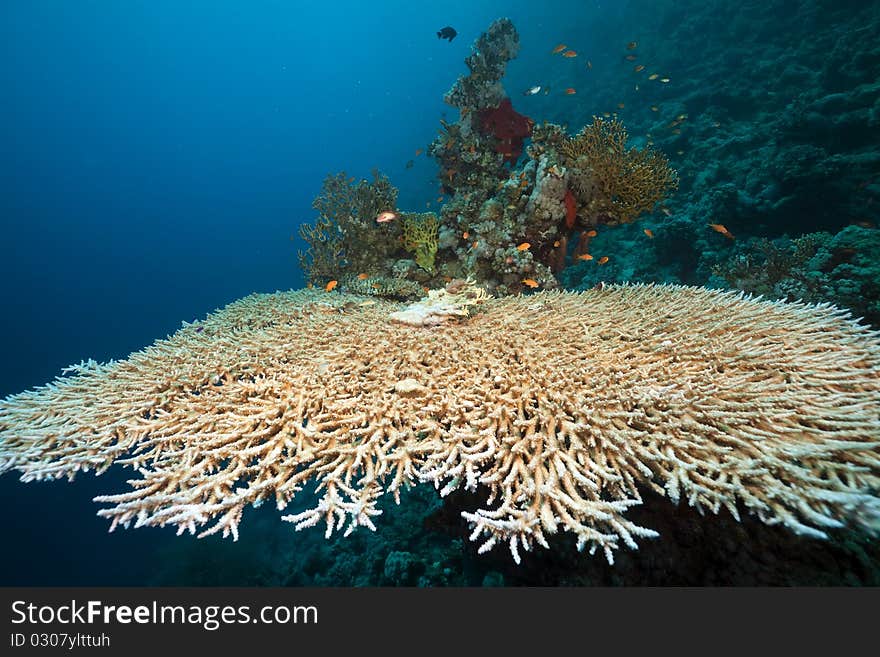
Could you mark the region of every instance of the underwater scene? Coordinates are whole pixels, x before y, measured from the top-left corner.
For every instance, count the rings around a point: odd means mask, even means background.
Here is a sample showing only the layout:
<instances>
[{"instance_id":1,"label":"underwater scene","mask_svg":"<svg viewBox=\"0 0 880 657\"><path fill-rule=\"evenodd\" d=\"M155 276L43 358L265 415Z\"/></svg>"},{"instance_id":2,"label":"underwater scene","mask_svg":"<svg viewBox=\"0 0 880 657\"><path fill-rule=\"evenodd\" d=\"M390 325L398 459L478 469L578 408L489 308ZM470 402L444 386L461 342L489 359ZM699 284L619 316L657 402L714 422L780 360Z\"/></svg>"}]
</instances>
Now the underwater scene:
<instances>
[{"instance_id":1,"label":"underwater scene","mask_svg":"<svg viewBox=\"0 0 880 657\"><path fill-rule=\"evenodd\" d=\"M494 586L877 586L880 579L880 3L863 0L708 0L361 2L59 2L30 0L0 6L3 80L0 286L4 302L0 415L0 498L4 507L1 585Z\"/></svg>"}]
</instances>

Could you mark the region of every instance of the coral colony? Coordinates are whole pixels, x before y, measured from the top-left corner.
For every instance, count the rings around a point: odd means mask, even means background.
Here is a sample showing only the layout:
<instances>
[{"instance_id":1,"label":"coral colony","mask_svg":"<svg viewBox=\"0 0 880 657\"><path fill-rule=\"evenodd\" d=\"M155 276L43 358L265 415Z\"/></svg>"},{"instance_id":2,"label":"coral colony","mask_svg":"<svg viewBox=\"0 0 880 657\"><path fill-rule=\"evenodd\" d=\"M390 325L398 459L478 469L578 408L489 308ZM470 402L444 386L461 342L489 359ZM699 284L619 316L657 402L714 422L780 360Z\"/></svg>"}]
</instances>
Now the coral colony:
<instances>
[{"instance_id":1,"label":"coral colony","mask_svg":"<svg viewBox=\"0 0 880 657\"><path fill-rule=\"evenodd\" d=\"M244 508L270 500L283 511L295 496L319 483L311 509L281 518L302 529L323 523L326 533L378 527L381 496L425 483L446 496L457 490L485 493L462 513L481 552L503 544L518 564L522 551L550 547L552 535L573 536L579 548L600 552L612 563L615 550L659 534L627 518L646 490L706 512L746 513L815 538L843 525L874 533L880 526L880 336L833 306L758 300L736 293L673 285L608 285L579 293L558 291L559 277L572 262L592 260L591 243L598 229L636 222L677 186L677 175L659 151L627 147L627 132L616 116L596 118L573 137L554 124L536 124L515 110L500 81L520 42L511 21L502 18L480 36L466 62L471 72L457 81L445 98L461 112L430 145L448 199L439 214L399 211L396 190L378 171L370 181L330 175L315 203L317 221L301 230L309 250L300 256L310 289L245 297L120 362L81 364L48 385L0 401L0 472L17 470L23 481L62 478L119 464L133 469L129 490L96 498L111 526L171 526L200 535L237 535ZM780 274L755 286L792 279L807 256L767 250L764 256L780 262ZM719 275L745 276L732 264Z\"/></svg>"}]
</instances>

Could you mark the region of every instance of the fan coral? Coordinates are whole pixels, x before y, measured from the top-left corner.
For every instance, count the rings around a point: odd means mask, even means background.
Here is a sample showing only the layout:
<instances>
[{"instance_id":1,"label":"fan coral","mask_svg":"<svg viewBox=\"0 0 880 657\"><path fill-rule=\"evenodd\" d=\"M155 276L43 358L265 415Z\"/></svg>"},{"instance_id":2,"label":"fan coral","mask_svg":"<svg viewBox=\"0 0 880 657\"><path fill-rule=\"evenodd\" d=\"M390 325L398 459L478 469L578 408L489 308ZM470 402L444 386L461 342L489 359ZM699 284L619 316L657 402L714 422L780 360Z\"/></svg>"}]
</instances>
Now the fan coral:
<instances>
[{"instance_id":1,"label":"fan coral","mask_svg":"<svg viewBox=\"0 0 880 657\"><path fill-rule=\"evenodd\" d=\"M0 401L0 472L17 469L24 481L70 477L117 463L133 468L129 491L96 498L112 526L172 526L202 535L237 533L245 507L271 499L281 510L310 482L320 483L315 507L285 518L299 529L326 522L326 531L374 526L379 496L428 481L445 495L458 488L488 490L486 506L463 512L484 550L505 542L515 557L559 532L575 536L580 547L603 551L610 562L621 543L635 549L637 538L656 535L625 517L646 488L705 511L751 512L761 519L817 538L846 522L870 531L877 530L880 482L880 338L833 307L754 300L734 293L674 286L611 286L578 294L550 292L485 300L476 315L426 329L391 321L400 304L311 290L249 296L121 361L75 366L68 377Z\"/></svg>"},{"instance_id":2,"label":"fan coral","mask_svg":"<svg viewBox=\"0 0 880 657\"><path fill-rule=\"evenodd\" d=\"M663 154L648 147L642 150L626 148L627 134L625 127L616 117L607 121L600 117L594 117L593 123L585 127L578 135L563 142L559 147L567 166L581 171L572 175L576 178L582 176L588 177L596 192L588 199L580 199L586 202L586 210L595 223L615 224L633 222L641 213L649 211L672 190L678 186L677 174Z\"/></svg>"},{"instance_id":3,"label":"fan coral","mask_svg":"<svg viewBox=\"0 0 880 657\"><path fill-rule=\"evenodd\" d=\"M516 162L522 153L524 140L531 135L532 121L527 117L515 111L509 98L504 98L497 107L482 109L479 113L479 124L482 132L496 139L495 150L504 156L504 160L512 164Z\"/></svg>"},{"instance_id":4,"label":"fan coral","mask_svg":"<svg viewBox=\"0 0 880 657\"><path fill-rule=\"evenodd\" d=\"M415 262L426 271L433 273L438 244L440 221L435 213L407 213L402 215L400 221L403 233L403 245L409 251L414 252Z\"/></svg>"},{"instance_id":5,"label":"fan coral","mask_svg":"<svg viewBox=\"0 0 880 657\"><path fill-rule=\"evenodd\" d=\"M308 251L298 254L300 266L312 284L321 284L331 278L338 278L347 272L356 274L363 271L379 271L387 255L398 246L388 238L388 233L375 231L375 218L379 212L395 208L398 191L385 176L374 170L372 182L350 178L343 172L325 177L321 192L312 205L319 215L314 225L304 224L300 227L300 235L308 245Z\"/></svg>"}]
</instances>

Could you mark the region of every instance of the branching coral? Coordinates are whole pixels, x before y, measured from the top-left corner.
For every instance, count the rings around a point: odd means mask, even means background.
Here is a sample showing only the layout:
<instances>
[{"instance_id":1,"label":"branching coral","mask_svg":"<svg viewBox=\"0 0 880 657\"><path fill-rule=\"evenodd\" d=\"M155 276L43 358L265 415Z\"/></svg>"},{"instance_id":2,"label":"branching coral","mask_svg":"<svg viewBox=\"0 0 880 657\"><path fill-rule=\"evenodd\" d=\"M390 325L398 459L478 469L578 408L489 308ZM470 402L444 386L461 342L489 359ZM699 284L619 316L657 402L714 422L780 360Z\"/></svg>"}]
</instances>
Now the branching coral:
<instances>
[{"instance_id":1,"label":"branching coral","mask_svg":"<svg viewBox=\"0 0 880 657\"><path fill-rule=\"evenodd\" d=\"M586 204L586 213L593 223L615 224L632 222L641 214L649 211L672 190L677 188L678 178L665 156L649 147L640 150L626 147L627 135L626 129L616 117L609 120L594 116L593 123L559 145L566 165L580 171L574 177L585 175L592 179L596 192L589 198L580 200Z\"/></svg>"},{"instance_id":2,"label":"branching coral","mask_svg":"<svg viewBox=\"0 0 880 657\"><path fill-rule=\"evenodd\" d=\"M409 251L414 253L415 262L426 271L433 272L438 245L440 221L435 213L406 213L400 216L400 221L403 234L403 245Z\"/></svg>"},{"instance_id":3,"label":"branching coral","mask_svg":"<svg viewBox=\"0 0 880 657\"><path fill-rule=\"evenodd\" d=\"M579 547L604 552L610 562L614 549L657 534L626 517L646 488L707 512L753 513L762 520L817 538L846 523L874 532L880 523L880 338L832 307L758 301L733 293L673 286L609 286L580 294L544 292L534 295L481 300L479 313L426 328L392 320L400 304L312 290L250 296L124 360L102 365L87 362L49 385L0 400L0 471L19 470L24 481L70 477L87 470L104 471L115 462L132 468L129 491L96 498L112 526L172 526L201 535L236 534L246 506L272 500L280 510L313 481L319 484L315 507L285 518L301 529L325 522L327 532L375 526L379 496L429 481L445 495L459 488L488 491L488 502L463 513L483 551L505 543L515 558L559 533L575 537ZM446 294L466 294L467 283Z\"/></svg>"}]
</instances>

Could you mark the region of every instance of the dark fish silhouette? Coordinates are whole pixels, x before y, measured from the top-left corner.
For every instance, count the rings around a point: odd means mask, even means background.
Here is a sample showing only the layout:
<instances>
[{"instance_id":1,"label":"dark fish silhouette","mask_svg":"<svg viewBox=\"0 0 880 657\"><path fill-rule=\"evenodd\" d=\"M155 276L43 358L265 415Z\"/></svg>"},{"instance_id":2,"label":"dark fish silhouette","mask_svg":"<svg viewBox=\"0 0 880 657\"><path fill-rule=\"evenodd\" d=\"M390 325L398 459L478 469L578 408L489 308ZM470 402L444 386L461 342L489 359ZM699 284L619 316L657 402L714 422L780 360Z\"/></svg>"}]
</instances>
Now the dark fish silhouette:
<instances>
[{"instance_id":1,"label":"dark fish silhouette","mask_svg":"<svg viewBox=\"0 0 880 657\"><path fill-rule=\"evenodd\" d=\"M439 31L437 33L438 38L442 39L446 39L450 42L458 35L455 29L449 26L443 28Z\"/></svg>"}]
</instances>

